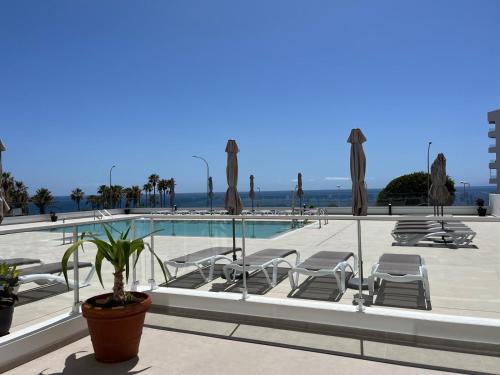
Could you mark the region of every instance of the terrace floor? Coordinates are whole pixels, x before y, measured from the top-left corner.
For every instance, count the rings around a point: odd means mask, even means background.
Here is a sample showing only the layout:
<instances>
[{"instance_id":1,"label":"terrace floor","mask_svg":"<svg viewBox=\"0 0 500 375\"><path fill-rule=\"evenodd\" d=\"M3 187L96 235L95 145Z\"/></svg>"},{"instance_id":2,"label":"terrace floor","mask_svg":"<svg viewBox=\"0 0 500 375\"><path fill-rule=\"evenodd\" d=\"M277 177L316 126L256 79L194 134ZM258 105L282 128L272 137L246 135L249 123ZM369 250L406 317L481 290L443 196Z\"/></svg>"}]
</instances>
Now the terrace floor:
<instances>
[{"instance_id":1,"label":"terrace floor","mask_svg":"<svg viewBox=\"0 0 500 375\"><path fill-rule=\"evenodd\" d=\"M4 373L8 375L40 374L44 375L67 374L75 375L84 374L184 374L243 374L272 373L277 375L310 373L319 374L345 374L358 373L419 375L450 373L383 362L391 359L386 346L376 343L365 343L364 354L368 357L378 356L376 361L359 358L360 342L350 342L346 339L329 337L326 341L324 336L300 333L289 331L285 332L259 327L255 332L256 327L155 314L148 314L138 358L119 364L103 364L95 361L89 336ZM463 364L468 370L472 366L477 371L494 371L498 363L491 360L476 360L471 363L469 357L456 354L447 359L448 363ZM406 348L406 357L416 361L421 365L427 353L415 351ZM352 351L358 358L332 354L329 350L337 349ZM435 364L443 361L443 355L437 354L437 358L431 358L430 363ZM257 341L255 337L273 339L267 342Z\"/></svg>"}]
</instances>

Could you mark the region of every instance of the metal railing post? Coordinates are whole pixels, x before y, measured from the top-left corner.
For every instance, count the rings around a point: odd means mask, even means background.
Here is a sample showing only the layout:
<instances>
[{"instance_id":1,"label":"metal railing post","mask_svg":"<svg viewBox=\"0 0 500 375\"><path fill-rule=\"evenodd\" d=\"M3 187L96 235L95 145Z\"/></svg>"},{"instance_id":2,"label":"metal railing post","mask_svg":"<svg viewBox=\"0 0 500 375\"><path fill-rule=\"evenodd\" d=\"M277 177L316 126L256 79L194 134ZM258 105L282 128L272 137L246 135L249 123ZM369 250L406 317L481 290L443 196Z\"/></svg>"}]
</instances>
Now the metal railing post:
<instances>
[{"instance_id":1,"label":"metal railing post","mask_svg":"<svg viewBox=\"0 0 500 375\"><path fill-rule=\"evenodd\" d=\"M363 292L362 294L363 286L363 268L362 253L361 224L361 220L357 218L357 230L358 252L358 271L359 285L359 289L358 293L359 293L357 300L358 304L358 312L363 312L364 308L363 303L364 305Z\"/></svg>"},{"instance_id":2,"label":"metal railing post","mask_svg":"<svg viewBox=\"0 0 500 375\"><path fill-rule=\"evenodd\" d=\"M79 266L78 268L79 260L79 248L73 254L73 274L74 282L73 299L72 314L80 314L80 300L79 289L80 285L79 280ZM73 231L73 243L76 243L78 240L78 226L74 226Z\"/></svg>"},{"instance_id":3,"label":"metal railing post","mask_svg":"<svg viewBox=\"0 0 500 375\"><path fill-rule=\"evenodd\" d=\"M154 254L150 253L151 258L150 267L151 267L150 272L150 278L148 281L150 284L151 290L157 289L156 288L154 268L155 262L154 264L155 259ZM154 243L154 220L152 217L150 220L150 230L151 234L150 239L150 244L152 252L156 251L155 250Z\"/></svg>"},{"instance_id":4,"label":"metal railing post","mask_svg":"<svg viewBox=\"0 0 500 375\"><path fill-rule=\"evenodd\" d=\"M131 290L133 291L137 291L137 286L139 283L137 279L137 273L135 265L137 264L137 253L135 252L133 256L133 262L134 266L132 272L132 279ZM134 218L131 222L131 236L132 240L136 240L136 222Z\"/></svg>"},{"instance_id":5,"label":"metal railing post","mask_svg":"<svg viewBox=\"0 0 500 375\"><path fill-rule=\"evenodd\" d=\"M246 224L244 219L242 219L242 255L243 265L242 263L243 269L243 284L242 299L243 301L247 299L247 286L246 267L246 251L245 253L246 245L245 241L246 237Z\"/></svg>"}]
</instances>

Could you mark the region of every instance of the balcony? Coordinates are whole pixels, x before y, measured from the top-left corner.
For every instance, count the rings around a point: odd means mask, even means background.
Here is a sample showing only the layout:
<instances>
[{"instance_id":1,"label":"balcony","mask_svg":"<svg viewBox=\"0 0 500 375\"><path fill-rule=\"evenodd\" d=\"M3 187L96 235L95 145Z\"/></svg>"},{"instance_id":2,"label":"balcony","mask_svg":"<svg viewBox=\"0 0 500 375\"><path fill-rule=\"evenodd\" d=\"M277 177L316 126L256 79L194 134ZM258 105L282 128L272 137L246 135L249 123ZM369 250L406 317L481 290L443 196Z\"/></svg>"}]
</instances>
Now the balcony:
<instances>
[{"instance_id":1,"label":"balcony","mask_svg":"<svg viewBox=\"0 0 500 375\"><path fill-rule=\"evenodd\" d=\"M490 177L489 180L489 184L497 184L497 178L495 177Z\"/></svg>"},{"instance_id":2,"label":"balcony","mask_svg":"<svg viewBox=\"0 0 500 375\"><path fill-rule=\"evenodd\" d=\"M490 144L488 150L489 153L496 153L497 148L496 147L496 143L494 144Z\"/></svg>"},{"instance_id":3,"label":"balcony","mask_svg":"<svg viewBox=\"0 0 500 375\"><path fill-rule=\"evenodd\" d=\"M489 163L489 168L492 169L497 169L497 164L495 159L491 159Z\"/></svg>"},{"instance_id":4,"label":"balcony","mask_svg":"<svg viewBox=\"0 0 500 375\"><path fill-rule=\"evenodd\" d=\"M491 217L447 216L447 222L460 221L477 235L471 242L463 243L456 249L439 236L408 246L395 245L391 233L400 217L379 215L355 218L348 215L316 215L316 211L293 216L282 210L265 214L236 216L236 246L244 246L247 255L266 248L298 250L303 261L319 251L344 251L357 253L358 246L362 247L365 278L383 253L419 254L425 259L429 275L430 301L426 302L424 285L420 282L397 283L383 280L372 297L366 293L366 306L360 306L353 289L343 291L333 276L302 276L296 289L292 291L288 278L289 265L281 264L277 269L275 286L270 285L262 271L252 272L244 282L227 283L220 277L224 263L216 264L213 281L206 281L195 268L181 268L176 278L165 282L157 264L144 252L139 259L137 272L132 275L129 284L152 294L154 307L147 317L139 360L128 364L128 368L109 366L109 373L119 368L124 373L149 367L157 371L168 368L175 373L190 373L195 367L213 373L240 368L240 373L256 373L262 365L276 373L293 373L303 363L287 357L292 349L300 358L328 354L317 361L331 370L330 362L334 357L341 367L344 359L333 355L352 355L350 366L378 373L398 373L398 368L364 368L358 358L392 361L411 366L434 366L439 369L492 372L500 367L500 357L490 355L500 349L500 287L496 279L499 261L495 256L498 245L492 234L500 232L500 219ZM61 284L37 285L33 283L23 284L11 334L0 339L0 358L8 358L4 354L35 357L34 351L50 351L47 355L24 364L9 374L39 373L49 368L46 372L78 373L76 369L85 368L86 372L105 373L93 359L90 341L85 335L85 325L78 311L79 301L103 291L95 276L87 286L69 291ZM57 262L67 246L63 241L86 230L98 231L103 223L109 223L116 229L130 225L138 237L153 228L159 231L146 238L162 260L173 259L204 248L219 246L232 246L232 235L227 229L232 217L221 215L152 215L137 212L130 215L116 215L99 220L89 219L68 220L64 223L34 223L22 225L1 225L0 230L0 253L4 257L38 257L47 262ZM425 216L433 207L414 207L413 216L406 217L440 229L440 224ZM79 260L93 262L93 247L85 245L85 252L79 252ZM104 285L110 289L112 276L107 263L103 267ZM50 352L51 347L62 341L73 341L67 347ZM459 256L462 251L474 258ZM258 364L247 360L259 357ZM195 223L199 232L189 229ZM290 264L295 264L295 257L289 257ZM286 360L298 367L291 369ZM453 212L446 206L445 215ZM347 261L354 266L352 258Z\"/></svg>"},{"instance_id":5,"label":"balcony","mask_svg":"<svg viewBox=\"0 0 500 375\"><path fill-rule=\"evenodd\" d=\"M493 125L490 125L488 135L489 138L496 138L496 127L493 123Z\"/></svg>"}]
</instances>

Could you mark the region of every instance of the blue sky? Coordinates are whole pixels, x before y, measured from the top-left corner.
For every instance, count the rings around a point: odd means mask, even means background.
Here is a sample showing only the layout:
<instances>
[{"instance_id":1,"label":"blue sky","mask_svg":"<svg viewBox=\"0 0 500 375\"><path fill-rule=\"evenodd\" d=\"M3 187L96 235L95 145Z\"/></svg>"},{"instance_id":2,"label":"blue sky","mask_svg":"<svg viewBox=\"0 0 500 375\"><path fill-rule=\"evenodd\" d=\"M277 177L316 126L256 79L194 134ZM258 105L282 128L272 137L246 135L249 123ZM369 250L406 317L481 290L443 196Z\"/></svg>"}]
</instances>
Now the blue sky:
<instances>
[{"instance_id":1,"label":"blue sky","mask_svg":"<svg viewBox=\"0 0 500 375\"><path fill-rule=\"evenodd\" d=\"M486 112L500 107L500 1L289 1L73 1L4 1L0 6L0 137L9 150L3 155L4 167L32 188L47 187L57 194L65 194L78 185L91 194L99 184L107 183L110 165L117 164L112 180L120 185L143 184L150 173L176 178L178 192L204 191L205 166L191 156L195 153L208 159L217 192L225 189L226 139L235 138L240 146L240 184L246 184L252 172L262 190L289 190L298 171L303 172L305 189L349 187L349 146L346 142L351 128L360 126L367 138L367 187L382 187L394 176L426 168L427 140L433 140L431 156L443 151L448 160L448 173L458 181L465 179L476 185L487 185L489 161Z\"/></svg>"}]
</instances>

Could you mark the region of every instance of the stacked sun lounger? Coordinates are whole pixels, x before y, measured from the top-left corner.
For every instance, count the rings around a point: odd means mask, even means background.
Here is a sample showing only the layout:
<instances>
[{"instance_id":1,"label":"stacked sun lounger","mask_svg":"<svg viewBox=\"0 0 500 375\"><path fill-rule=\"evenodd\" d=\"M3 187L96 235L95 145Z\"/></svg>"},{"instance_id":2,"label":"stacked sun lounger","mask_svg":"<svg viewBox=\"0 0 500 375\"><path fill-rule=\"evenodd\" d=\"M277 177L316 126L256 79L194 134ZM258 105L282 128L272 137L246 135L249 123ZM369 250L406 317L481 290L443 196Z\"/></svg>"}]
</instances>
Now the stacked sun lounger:
<instances>
[{"instance_id":1,"label":"stacked sun lounger","mask_svg":"<svg viewBox=\"0 0 500 375\"><path fill-rule=\"evenodd\" d=\"M463 223L455 221L445 221L401 221L397 222L394 229L391 234L395 241L394 245L407 246L415 246L420 242L425 241L442 242L451 245L455 247L466 246L470 244L476 235L476 232Z\"/></svg>"}]
</instances>

